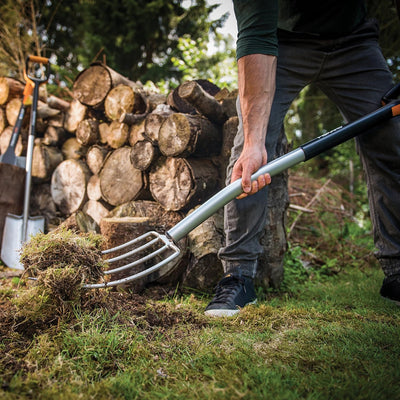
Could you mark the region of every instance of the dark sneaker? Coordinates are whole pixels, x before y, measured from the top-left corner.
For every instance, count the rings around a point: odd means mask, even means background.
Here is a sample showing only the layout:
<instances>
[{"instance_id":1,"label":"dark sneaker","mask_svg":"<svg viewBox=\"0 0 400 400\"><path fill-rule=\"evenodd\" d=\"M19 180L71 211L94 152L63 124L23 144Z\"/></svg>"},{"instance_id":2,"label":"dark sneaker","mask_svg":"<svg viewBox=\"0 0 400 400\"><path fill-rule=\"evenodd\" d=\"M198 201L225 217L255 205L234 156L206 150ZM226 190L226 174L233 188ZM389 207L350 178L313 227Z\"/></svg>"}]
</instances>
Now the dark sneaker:
<instances>
[{"instance_id":1,"label":"dark sneaker","mask_svg":"<svg viewBox=\"0 0 400 400\"><path fill-rule=\"evenodd\" d=\"M205 311L205 315L218 317L222 317L226 316L229 317L239 313L240 309L247 305L256 303L256 296L252 279L245 277L232 274L228 274L219 282L216 288L216 293L212 301L210 302Z\"/></svg>"},{"instance_id":2,"label":"dark sneaker","mask_svg":"<svg viewBox=\"0 0 400 400\"><path fill-rule=\"evenodd\" d=\"M380 290L380 295L384 298L394 302L395 303L400 306L400 275L395 275L393 276L384 278L384 280L382 286Z\"/></svg>"}]
</instances>

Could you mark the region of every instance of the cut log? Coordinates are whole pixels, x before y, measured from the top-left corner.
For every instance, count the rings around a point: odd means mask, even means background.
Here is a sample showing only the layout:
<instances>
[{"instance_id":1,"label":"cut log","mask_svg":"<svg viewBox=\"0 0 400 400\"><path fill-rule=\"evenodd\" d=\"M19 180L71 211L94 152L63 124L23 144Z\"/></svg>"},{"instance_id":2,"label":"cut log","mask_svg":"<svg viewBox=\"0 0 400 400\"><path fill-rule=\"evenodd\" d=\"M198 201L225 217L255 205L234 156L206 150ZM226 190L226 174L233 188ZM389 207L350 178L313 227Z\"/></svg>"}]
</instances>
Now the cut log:
<instances>
[{"instance_id":1,"label":"cut log","mask_svg":"<svg viewBox=\"0 0 400 400\"><path fill-rule=\"evenodd\" d=\"M110 120L115 121L113 120L119 121L122 115L128 113L144 113L146 109L146 105L140 93L136 91L136 92L129 86L121 84L111 89L109 93L107 94L104 105L106 115Z\"/></svg>"},{"instance_id":2,"label":"cut log","mask_svg":"<svg viewBox=\"0 0 400 400\"><path fill-rule=\"evenodd\" d=\"M224 113L221 105L214 97L209 94L195 81L188 81L179 86L179 93L180 97L184 99L190 103L196 110L200 114L206 117L211 121L218 124L223 124L226 119L227 119Z\"/></svg>"},{"instance_id":3,"label":"cut log","mask_svg":"<svg viewBox=\"0 0 400 400\"><path fill-rule=\"evenodd\" d=\"M135 143L131 150L130 159L131 162L134 167L142 171L148 170L158 157L160 153L158 147L153 145L150 141L146 140L142 140Z\"/></svg>"},{"instance_id":4,"label":"cut log","mask_svg":"<svg viewBox=\"0 0 400 400\"><path fill-rule=\"evenodd\" d=\"M43 120L47 119L52 118L60 114L61 112L60 110L49 107L47 104L43 104L45 105L40 105L40 106L37 111L37 118L43 119Z\"/></svg>"},{"instance_id":5,"label":"cut log","mask_svg":"<svg viewBox=\"0 0 400 400\"><path fill-rule=\"evenodd\" d=\"M125 124L118 121L112 121L109 126L106 139L109 146L114 149L117 149L124 146L127 143L129 135L129 126Z\"/></svg>"},{"instance_id":6,"label":"cut log","mask_svg":"<svg viewBox=\"0 0 400 400\"><path fill-rule=\"evenodd\" d=\"M12 99L17 97L21 99L23 92L24 88L24 84L18 80L13 78L7 77L0 77L0 105L6 104L8 102Z\"/></svg>"},{"instance_id":7,"label":"cut log","mask_svg":"<svg viewBox=\"0 0 400 400\"><path fill-rule=\"evenodd\" d=\"M150 231L164 232L166 227L170 228L177 222L177 218L173 216L171 221L166 218L170 215L164 215L162 221L158 218L155 219L147 217L115 217L103 218L100 224L101 234L105 240L104 245L105 249L114 247L122 244ZM157 281L176 270L181 268L181 260L185 252L185 241L184 239L178 244L183 250L180 256L164 266L157 271L138 280L133 281L125 285L137 291L141 291L147 284ZM149 260L120 273L113 274L112 279L120 279L143 271L164 259L172 253L168 250ZM113 268L135 261L158 248L152 245L147 251L124 259L112 264ZM127 247L121 251L113 253L112 256L116 256L123 252L131 251L133 247Z\"/></svg>"},{"instance_id":8,"label":"cut log","mask_svg":"<svg viewBox=\"0 0 400 400\"><path fill-rule=\"evenodd\" d=\"M36 144L33 151L32 166L32 177L34 180L34 182L45 182L50 180L53 172L58 165L63 161L63 156L61 151L57 147L53 146L48 146L41 144Z\"/></svg>"},{"instance_id":9,"label":"cut log","mask_svg":"<svg viewBox=\"0 0 400 400\"><path fill-rule=\"evenodd\" d=\"M187 267L183 274L182 285L200 290L204 290L208 291L214 288L224 273L222 264L218 257L218 251L223 246L224 240L223 217L223 210L221 209L188 234L189 262Z\"/></svg>"},{"instance_id":10,"label":"cut log","mask_svg":"<svg viewBox=\"0 0 400 400\"><path fill-rule=\"evenodd\" d=\"M163 94L159 93L154 93L150 94L145 97L146 107L146 113L150 113L154 110L155 110L157 106L165 104L167 100L167 96Z\"/></svg>"},{"instance_id":11,"label":"cut log","mask_svg":"<svg viewBox=\"0 0 400 400\"><path fill-rule=\"evenodd\" d=\"M223 138L221 151L220 156L220 162L221 168L220 172L221 176L221 181L224 183L226 179L227 168L231 154L231 150L233 146L234 140L237 133L239 122L238 117L231 117L224 123L223 128Z\"/></svg>"},{"instance_id":12,"label":"cut log","mask_svg":"<svg viewBox=\"0 0 400 400\"><path fill-rule=\"evenodd\" d=\"M66 112L67 112L70 107L70 102L63 99L57 97L53 95L50 95L47 100L47 103L51 108L60 110Z\"/></svg>"},{"instance_id":13,"label":"cut log","mask_svg":"<svg viewBox=\"0 0 400 400\"><path fill-rule=\"evenodd\" d=\"M130 146L134 146L136 142L140 141L145 139L144 130L145 132L145 121L143 118L143 120L134 124L130 126L129 135L129 142Z\"/></svg>"},{"instance_id":14,"label":"cut log","mask_svg":"<svg viewBox=\"0 0 400 400\"><path fill-rule=\"evenodd\" d=\"M64 128L65 122L65 116L66 116L65 112L61 112L61 113L53 117L49 118L46 120L47 126L52 126L56 128Z\"/></svg>"},{"instance_id":15,"label":"cut log","mask_svg":"<svg viewBox=\"0 0 400 400\"><path fill-rule=\"evenodd\" d=\"M10 143L10 140L12 135L13 127L9 126L1 133L0 138L0 154L4 154L8 147ZM24 145L21 134L18 138L16 147L15 148L15 152L16 156L21 156L24 150Z\"/></svg>"},{"instance_id":16,"label":"cut log","mask_svg":"<svg viewBox=\"0 0 400 400\"><path fill-rule=\"evenodd\" d=\"M95 144L99 138L99 121L95 119L85 119L79 123L76 132L76 137L77 141L83 145L88 146Z\"/></svg>"},{"instance_id":17,"label":"cut log","mask_svg":"<svg viewBox=\"0 0 400 400\"><path fill-rule=\"evenodd\" d=\"M162 105L157 108L151 113L146 116L144 133L146 138L156 145L158 144L159 134L160 128L163 123L170 115L174 113L170 107L166 105Z\"/></svg>"},{"instance_id":18,"label":"cut log","mask_svg":"<svg viewBox=\"0 0 400 400\"><path fill-rule=\"evenodd\" d=\"M98 224L100 224L101 220L106 217L109 213L109 209L105 206L103 202L98 201L94 200L88 200L90 201L86 202L82 209L83 212L92 217L94 221Z\"/></svg>"},{"instance_id":19,"label":"cut log","mask_svg":"<svg viewBox=\"0 0 400 400\"><path fill-rule=\"evenodd\" d=\"M109 152L109 149L105 147L97 145L92 145L88 150L86 154L86 162L89 168L94 175L97 175L100 171L106 157Z\"/></svg>"},{"instance_id":20,"label":"cut log","mask_svg":"<svg viewBox=\"0 0 400 400\"><path fill-rule=\"evenodd\" d=\"M21 99L17 98L12 98L6 105L6 118L8 122L9 125L14 126L17 120L21 105ZM22 126L27 127L29 124L30 107L27 107L24 117Z\"/></svg>"},{"instance_id":21,"label":"cut log","mask_svg":"<svg viewBox=\"0 0 400 400\"><path fill-rule=\"evenodd\" d=\"M109 124L105 122L103 122L99 124L99 141L101 144L105 144L107 143L107 139L109 132Z\"/></svg>"},{"instance_id":22,"label":"cut log","mask_svg":"<svg viewBox=\"0 0 400 400\"><path fill-rule=\"evenodd\" d=\"M102 197L100 185L100 179L98 175L92 175L88 181L87 190L88 199L91 200L98 201L102 199Z\"/></svg>"},{"instance_id":23,"label":"cut log","mask_svg":"<svg viewBox=\"0 0 400 400\"><path fill-rule=\"evenodd\" d=\"M67 134L67 133L64 128L51 125L48 125L45 131L44 135L43 140L42 139L43 144L50 146L61 146L65 141Z\"/></svg>"},{"instance_id":24,"label":"cut log","mask_svg":"<svg viewBox=\"0 0 400 400\"><path fill-rule=\"evenodd\" d=\"M139 198L146 187L146 183L142 171L139 170L133 167L130 161L130 156L131 148L126 146L118 149L109 154L106 159L100 173L100 185L103 199L113 206L116 206L135 199Z\"/></svg>"},{"instance_id":25,"label":"cut log","mask_svg":"<svg viewBox=\"0 0 400 400\"><path fill-rule=\"evenodd\" d=\"M174 113L167 118L162 125L159 132L159 147L162 154L168 157L187 157L191 155L198 157L211 157L220 153L222 141L222 133L220 128L204 117L178 113Z\"/></svg>"},{"instance_id":26,"label":"cut log","mask_svg":"<svg viewBox=\"0 0 400 400\"><path fill-rule=\"evenodd\" d=\"M228 94L222 101L222 108L225 115L229 118L237 116L237 107L236 107L238 95L238 90L234 90Z\"/></svg>"},{"instance_id":27,"label":"cut log","mask_svg":"<svg viewBox=\"0 0 400 400\"><path fill-rule=\"evenodd\" d=\"M49 229L51 227L59 224L59 219L57 216L57 208L55 203L52 198L51 194L50 185L49 183L44 183L40 184L33 184L30 197L30 216L43 216L46 222L45 226Z\"/></svg>"},{"instance_id":28,"label":"cut log","mask_svg":"<svg viewBox=\"0 0 400 400\"><path fill-rule=\"evenodd\" d=\"M72 214L59 225L58 229L67 229L77 233L82 232L86 233L91 232L99 233L100 229L97 223L93 219L93 218L88 215L81 210Z\"/></svg>"},{"instance_id":29,"label":"cut log","mask_svg":"<svg viewBox=\"0 0 400 400\"><path fill-rule=\"evenodd\" d=\"M87 107L79 102L79 101L75 99L71 101L70 106L65 116L64 127L68 132L73 133L75 132L80 122L84 120L87 112Z\"/></svg>"},{"instance_id":30,"label":"cut log","mask_svg":"<svg viewBox=\"0 0 400 400\"><path fill-rule=\"evenodd\" d=\"M150 190L153 197L158 202L167 210L177 211L192 208L207 199L219 189L219 180L218 167L211 161L207 159L194 159L170 158L160 157L152 168L149 175L150 185Z\"/></svg>"},{"instance_id":31,"label":"cut log","mask_svg":"<svg viewBox=\"0 0 400 400\"><path fill-rule=\"evenodd\" d=\"M87 200L86 186L91 174L87 166L82 161L70 159L60 163L53 173L51 181L51 191L52 197L61 212L65 215L69 215L81 209Z\"/></svg>"},{"instance_id":32,"label":"cut log","mask_svg":"<svg viewBox=\"0 0 400 400\"><path fill-rule=\"evenodd\" d=\"M0 135L3 132L6 127L8 123L7 122L5 111L4 109L0 107Z\"/></svg>"},{"instance_id":33,"label":"cut log","mask_svg":"<svg viewBox=\"0 0 400 400\"><path fill-rule=\"evenodd\" d=\"M147 113L136 114L130 113L123 113L119 119L119 122L122 122L130 126L134 124L138 123L145 119L145 118L147 115Z\"/></svg>"},{"instance_id":34,"label":"cut log","mask_svg":"<svg viewBox=\"0 0 400 400\"><path fill-rule=\"evenodd\" d=\"M88 148L80 143L79 143L75 137L66 140L62 146L62 152L64 159L76 159L76 160L80 159L86 155Z\"/></svg>"},{"instance_id":35,"label":"cut log","mask_svg":"<svg viewBox=\"0 0 400 400\"><path fill-rule=\"evenodd\" d=\"M100 107L103 105L107 95L113 87L123 84L131 87L137 89L138 85L121 75L104 64L99 63L95 63L80 73L76 78L73 85L73 92L74 98L78 100L84 105L96 108Z\"/></svg>"}]
</instances>

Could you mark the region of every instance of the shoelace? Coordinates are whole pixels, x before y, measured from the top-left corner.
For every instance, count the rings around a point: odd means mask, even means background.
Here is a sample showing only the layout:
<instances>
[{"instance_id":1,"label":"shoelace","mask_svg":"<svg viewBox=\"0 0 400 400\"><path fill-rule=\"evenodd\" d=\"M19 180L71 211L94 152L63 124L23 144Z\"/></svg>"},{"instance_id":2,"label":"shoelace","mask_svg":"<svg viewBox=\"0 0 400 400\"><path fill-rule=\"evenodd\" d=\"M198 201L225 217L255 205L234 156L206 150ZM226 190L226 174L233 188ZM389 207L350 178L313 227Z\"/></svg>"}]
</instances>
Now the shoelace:
<instances>
[{"instance_id":1,"label":"shoelace","mask_svg":"<svg viewBox=\"0 0 400 400\"><path fill-rule=\"evenodd\" d=\"M235 295L239 285L243 285L244 284L243 280L237 277L233 276L228 276L221 280L219 284L216 287L216 292L214 297L211 303L218 303L225 302L229 299Z\"/></svg>"}]
</instances>

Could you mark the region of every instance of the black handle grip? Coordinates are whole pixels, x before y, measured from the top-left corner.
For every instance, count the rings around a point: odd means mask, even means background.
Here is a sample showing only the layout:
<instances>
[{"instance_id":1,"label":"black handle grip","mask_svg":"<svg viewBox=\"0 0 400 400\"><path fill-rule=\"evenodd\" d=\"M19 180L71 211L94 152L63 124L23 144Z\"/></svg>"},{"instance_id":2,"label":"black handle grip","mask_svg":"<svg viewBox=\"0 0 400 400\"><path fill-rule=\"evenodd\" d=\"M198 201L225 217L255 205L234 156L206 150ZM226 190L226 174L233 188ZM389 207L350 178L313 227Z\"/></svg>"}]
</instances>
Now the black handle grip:
<instances>
[{"instance_id":1,"label":"black handle grip","mask_svg":"<svg viewBox=\"0 0 400 400\"><path fill-rule=\"evenodd\" d=\"M395 100L399 97L400 93L400 83L398 83L385 94L382 98L382 104L387 104L391 101Z\"/></svg>"}]
</instances>

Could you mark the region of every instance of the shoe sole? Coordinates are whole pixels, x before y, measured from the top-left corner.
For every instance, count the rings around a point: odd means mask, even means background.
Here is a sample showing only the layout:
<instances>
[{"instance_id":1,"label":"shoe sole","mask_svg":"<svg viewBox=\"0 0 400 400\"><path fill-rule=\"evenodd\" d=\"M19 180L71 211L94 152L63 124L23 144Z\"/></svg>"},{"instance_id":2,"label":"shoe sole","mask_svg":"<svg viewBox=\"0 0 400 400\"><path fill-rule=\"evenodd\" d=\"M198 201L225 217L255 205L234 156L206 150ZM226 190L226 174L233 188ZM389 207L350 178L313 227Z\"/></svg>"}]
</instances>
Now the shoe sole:
<instances>
[{"instance_id":1,"label":"shoe sole","mask_svg":"<svg viewBox=\"0 0 400 400\"><path fill-rule=\"evenodd\" d=\"M232 317L236 315L240 312L241 309L232 310L226 309L216 309L212 310L208 310L203 313L207 316L214 317ZM257 300L253 300L255 301L249 303L244 306L245 307L249 305L253 305L257 303Z\"/></svg>"},{"instance_id":2,"label":"shoe sole","mask_svg":"<svg viewBox=\"0 0 400 400\"><path fill-rule=\"evenodd\" d=\"M394 300L387 297L385 297L381 295L382 298L387 301L391 302L391 303L396 305L400 307L400 301Z\"/></svg>"}]
</instances>

